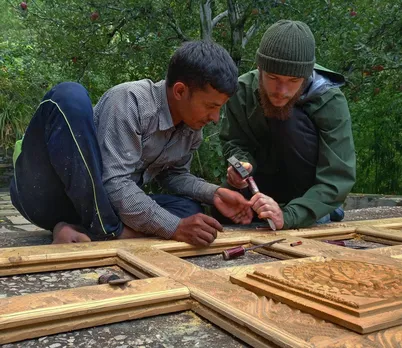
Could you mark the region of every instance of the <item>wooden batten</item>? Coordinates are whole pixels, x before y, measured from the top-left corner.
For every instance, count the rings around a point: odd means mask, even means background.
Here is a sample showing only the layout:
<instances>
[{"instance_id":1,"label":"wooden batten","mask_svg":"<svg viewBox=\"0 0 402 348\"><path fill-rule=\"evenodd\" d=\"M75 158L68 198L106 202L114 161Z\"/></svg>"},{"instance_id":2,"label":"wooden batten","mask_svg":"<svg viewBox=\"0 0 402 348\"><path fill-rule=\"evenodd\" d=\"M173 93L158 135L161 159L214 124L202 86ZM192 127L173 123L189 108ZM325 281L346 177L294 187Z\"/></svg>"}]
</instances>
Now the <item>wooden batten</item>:
<instances>
[{"instance_id":1,"label":"wooden batten","mask_svg":"<svg viewBox=\"0 0 402 348\"><path fill-rule=\"evenodd\" d=\"M134 308L151 304L166 303L177 300L188 299L190 295L188 288L168 278L151 278L153 279L133 280L123 286L100 285L83 287L79 288L5 298L0 300L0 343L2 343L2 331L6 329L15 329L43 323L90 315L98 313L113 312L120 309Z\"/></svg>"},{"instance_id":2,"label":"wooden batten","mask_svg":"<svg viewBox=\"0 0 402 348\"><path fill-rule=\"evenodd\" d=\"M377 227L369 226L361 226L356 229L356 232L365 236L369 236L376 237L383 239L388 240L395 242L399 242L399 244L402 244L402 231L394 230L386 228Z\"/></svg>"},{"instance_id":3,"label":"wooden batten","mask_svg":"<svg viewBox=\"0 0 402 348\"><path fill-rule=\"evenodd\" d=\"M246 327L235 322L205 306L198 302L193 302L192 310L199 315L235 336L251 346L257 348L277 348L281 346L279 346L261 337Z\"/></svg>"},{"instance_id":4,"label":"wooden batten","mask_svg":"<svg viewBox=\"0 0 402 348\"><path fill-rule=\"evenodd\" d=\"M0 276L8 276L21 274L25 274L57 271L78 269L94 267L98 267L111 266L117 263L117 257L103 257L101 258L96 258L85 260L67 261L57 261L42 263L40 262L36 263L16 265L9 268L4 267L0 268Z\"/></svg>"},{"instance_id":5,"label":"wooden batten","mask_svg":"<svg viewBox=\"0 0 402 348\"><path fill-rule=\"evenodd\" d=\"M94 313L81 316L61 319L57 318L49 322L32 324L28 326L17 327L8 329L0 330L0 344L10 343L64 332L69 332L85 328L109 324L159 315L174 313L192 309L192 300L176 300L163 303L149 304L133 308L120 308L106 312Z\"/></svg>"}]
</instances>

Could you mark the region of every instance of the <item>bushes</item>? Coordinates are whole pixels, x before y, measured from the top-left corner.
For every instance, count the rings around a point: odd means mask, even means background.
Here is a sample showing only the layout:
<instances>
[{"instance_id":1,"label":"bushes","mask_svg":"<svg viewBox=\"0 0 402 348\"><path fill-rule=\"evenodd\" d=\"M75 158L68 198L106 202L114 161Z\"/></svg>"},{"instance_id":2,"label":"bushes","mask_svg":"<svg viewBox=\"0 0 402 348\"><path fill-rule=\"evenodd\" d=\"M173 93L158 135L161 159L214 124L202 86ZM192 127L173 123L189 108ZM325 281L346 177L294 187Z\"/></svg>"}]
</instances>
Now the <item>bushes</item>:
<instances>
[{"instance_id":1,"label":"bushes","mask_svg":"<svg viewBox=\"0 0 402 348\"><path fill-rule=\"evenodd\" d=\"M95 4L90 1L67 0L62 2L53 0L42 0L28 3L28 10L22 11L17 3L7 7L0 14L0 145L10 149L16 137L20 137L37 105L47 89L58 82L69 80L81 82L89 91L94 104L104 91L118 83L142 78L163 79L169 56L184 38L195 39L201 37L199 5L194 2L164 2L117 0L112 4L106 0L100 0ZM346 76L348 83L343 90L349 102L358 157L358 180L354 190L358 192L402 194L400 139L401 135L400 122L402 74L402 18L399 14L402 1L359 0L352 3L316 0L287 1L233 0L246 15L246 22L238 21L243 34L255 24L257 34L251 36L243 50L234 50L231 54L241 55L240 74L255 68L254 57L262 34L269 25L282 18L301 20L309 24L315 36L317 45L317 62ZM192 168L195 173L212 182L219 183L226 173L226 164L223 160L218 136L220 125L209 125L204 130L205 141L195 155ZM229 50L234 49L232 37L238 28L227 16L223 16L212 28L211 37ZM212 18L227 9L227 1L211 1ZM91 16L95 12L100 15L95 19Z\"/></svg>"}]
</instances>

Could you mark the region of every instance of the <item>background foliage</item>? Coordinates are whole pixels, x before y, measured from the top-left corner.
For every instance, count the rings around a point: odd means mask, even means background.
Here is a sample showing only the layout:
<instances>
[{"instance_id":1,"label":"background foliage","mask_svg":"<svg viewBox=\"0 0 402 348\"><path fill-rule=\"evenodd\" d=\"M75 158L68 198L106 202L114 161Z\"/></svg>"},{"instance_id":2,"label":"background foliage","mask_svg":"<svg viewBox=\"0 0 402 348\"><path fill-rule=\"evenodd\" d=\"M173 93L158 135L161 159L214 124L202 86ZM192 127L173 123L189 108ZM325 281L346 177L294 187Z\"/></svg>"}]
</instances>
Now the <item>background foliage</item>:
<instances>
[{"instance_id":1,"label":"background foliage","mask_svg":"<svg viewBox=\"0 0 402 348\"><path fill-rule=\"evenodd\" d=\"M163 79L169 58L175 49L185 40L210 38L221 44L229 51L242 73L255 68L254 57L262 34L269 25L282 18L305 21L311 28L317 41L317 62L346 76L348 83L343 90L348 99L352 116L358 163L358 179L353 192L402 194L402 62L402 18L399 13L402 6L402 0L389 1L367 0L346 1L334 0L192 0L183 1L145 0L63 0L28 0L24 3L12 0L0 0L4 5L0 14L0 147L11 148L16 137L20 137L41 98L49 87L61 81L71 80L80 82L87 88L94 103L109 88L119 83L144 78ZM226 171L218 137L219 125L209 125L204 130L205 141L193 160L193 172L218 184Z\"/></svg>"}]
</instances>

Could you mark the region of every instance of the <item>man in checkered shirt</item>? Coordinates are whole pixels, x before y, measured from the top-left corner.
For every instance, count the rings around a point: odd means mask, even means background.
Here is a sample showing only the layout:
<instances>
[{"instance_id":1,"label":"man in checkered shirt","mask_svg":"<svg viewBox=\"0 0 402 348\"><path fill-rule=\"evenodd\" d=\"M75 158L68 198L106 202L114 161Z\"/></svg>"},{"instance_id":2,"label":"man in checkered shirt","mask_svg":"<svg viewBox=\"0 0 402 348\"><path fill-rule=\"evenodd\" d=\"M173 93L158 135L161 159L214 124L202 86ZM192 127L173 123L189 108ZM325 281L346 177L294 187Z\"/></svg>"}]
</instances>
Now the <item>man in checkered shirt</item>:
<instances>
[{"instance_id":1,"label":"man in checkered shirt","mask_svg":"<svg viewBox=\"0 0 402 348\"><path fill-rule=\"evenodd\" d=\"M193 152L200 146L202 139L201 128L210 122L218 122L221 108L237 89L237 69L229 54L220 46L210 41L195 41L186 43L176 51L170 61L166 79L155 83L146 79L134 82L124 83L107 90L93 110L87 91L79 84L70 82L57 85L45 95L32 120L22 141L18 142L15 153L15 173L11 187L11 195L13 203L23 216L42 228L53 230L53 243L78 242L153 235L197 245L207 245L214 241L218 230L222 230L220 223L213 218L202 213L200 202L210 204L237 223L250 223L252 218L250 204L241 194L206 182L190 173L190 166ZM141 188L153 179L172 194L147 195Z\"/></svg>"}]
</instances>

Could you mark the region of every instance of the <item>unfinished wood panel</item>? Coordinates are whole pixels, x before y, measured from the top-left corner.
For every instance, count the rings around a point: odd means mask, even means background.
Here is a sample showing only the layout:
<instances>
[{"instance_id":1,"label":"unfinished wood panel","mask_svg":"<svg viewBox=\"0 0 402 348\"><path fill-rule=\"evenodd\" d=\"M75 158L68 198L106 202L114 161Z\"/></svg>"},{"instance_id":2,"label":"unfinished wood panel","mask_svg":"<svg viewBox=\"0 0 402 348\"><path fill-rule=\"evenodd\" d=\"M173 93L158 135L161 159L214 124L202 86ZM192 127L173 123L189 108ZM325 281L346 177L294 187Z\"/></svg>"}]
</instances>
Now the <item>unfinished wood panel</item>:
<instances>
[{"instance_id":1,"label":"unfinished wood panel","mask_svg":"<svg viewBox=\"0 0 402 348\"><path fill-rule=\"evenodd\" d=\"M372 253L390 257L397 258L402 257L402 245L397 245L395 246L389 247L377 248L368 250L366 251Z\"/></svg>"},{"instance_id":2,"label":"unfinished wood panel","mask_svg":"<svg viewBox=\"0 0 402 348\"><path fill-rule=\"evenodd\" d=\"M279 346L272 343L260 337L248 329L230 320L225 317L203 305L197 302L193 302L192 310L199 315L230 333L253 347L258 348L278 348Z\"/></svg>"},{"instance_id":3,"label":"unfinished wood panel","mask_svg":"<svg viewBox=\"0 0 402 348\"><path fill-rule=\"evenodd\" d=\"M87 268L117 265L117 257L102 257L100 258L95 258L87 260L83 260L69 261L66 260L62 261L57 261L42 263L30 264L26 265L22 264L13 266L9 268L5 267L0 267L0 276L6 276L26 274L33 273L38 273L56 271L78 269L83 268Z\"/></svg>"},{"instance_id":4,"label":"unfinished wood panel","mask_svg":"<svg viewBox=\"0 0 402 348\"><path fill-rule=\"evenodd\" d=\"M354 233L357 227L344 225L341 226L323 229L317 227L308 229L295 230L291 230L283 231L292 236L296 237L309 238L316 238L321 237L326 238L329 236L345 235L349 235Z\"/></svg>"},{"instance_id":5,"label":"unfinished wood panel","mask_svg":"<svg viewBox=\"0 0 402 348\"><path fill-rule=\"evenodd\" d=\"M296 258L312 257L314 256L323 255L335 257L341 255L349 254L353 255L354 251L343 247L326 243L313 239L298 238L293 236L287 237L286 241L279 243L273 245L268 248L255 249L257 252L264 253L278 252ZM258 244L262 244L270 240L267 239L260 239L252 238L251 242L256 245ZM290 244L297 241L302 241L302 244L294 247L290 246Z\"/></svg>"},{"instance_id":6,"label":"unfinished wood panel","mask_svg":"<svg viewBox=\"0 0 402 348\"><path fill-rule=\"evenodd\" d=\"M144 239L137 238L139 239L130 239L106 241L99 242L81 243L60 244L56 244L33 246L2 248L0 250L0 264L9 258L21 257L22 260L26 257L30 257L52 254L52 255L70 253L80 252L88 250L94 252L98 250L111 249L118 249L128 247L148 246L157 245L165 243L171 243L171 241L148 238L149 239L143 238Z\"/></svg>"},{"instance_id":7,"label":"unfinished wood panel","mask_svg":"<svg viewBox=\"0 0 402 348\"><path fill-rule=\"evenodd\" d=\"M189 310L192 308L192 300L177 300L159 304L149 304L133 308L120 308L104 312L88 314L81 316L75 316L71 318L60 319L56 318L49 322L32 324L28 326L18 327L2 330L0 332L0 344L10 343L23 340L55 334L64 332L68 332L91 327L119 322L172 313Z\"/></svg>"},{"instance_id":8,"label":"unfinished wood panel","mask_svg":"<svg viewBox=\"0 0 402 348\"><path fill-rule=\"evenodd\" d=\"M332 259L326 258L313 258L302 262L298 260L287 261L280 264L274 264L262 266L244 277L230 276L233 282L261 295L268 296L343 326L360 333L365 333L402 324L402 269L401 265L387 258L382 260L360 261L355 258Z\"/></svg>"},{"instance_id":9,"label":"unfinished wood panel","mask_svg":"<svg viewBox=\"0 0 402 348\"><path fill-rule=\"evenodd\" d=\"M216 254L220 253L224 250L230 248L234 246L243 245L248 245L250 241L250 237L246 236L241 237L227 238L216 239L210 246L206 247L197 247L184 243L180 242L176 242L154 246L156 248L167 252L178 257L198 256L205 255Z\"/></svg>"},{"instance_id":10,"label":"unfinished wood panel","mask_svg":"<svg viewBox=\"0 0 402 348\"><path fill-rule=\"evenodd\" d=\"M93 286L35 294L26 295L0 299L0 330L24 326L83 315L117 310L118 309L129 308L170 301L189 298L189 290L184 286L168 278L152 278L154 279L133 280L122 286L101 285Z\"/></svg>"},{"instance_id":11,"label":"unfinished wood panel","mask_svg":"<svg viewBox=\"0 0 402 348\"><path fill-rule=\"evenodd\" d=\"M372 226L372 225L384 227L389 228L402 228L402 216L401 218L397 217L399 218L387 218L383 219L367 220L351 221L347 221L343 223L332 223L335 225L340 226L338 225L358 226L363 225Z\"/></svg>"},{"instance_id":12,"label":"unfinished wood panel","mask_svg":"<svg viewBox=\"0 0 402 348\"><path fill-rule=\"evenodd\" d=\"M356 232L361 234L363 235L377 237L383 239L394 241L399 243L402 244L402 231L400 230L394 230L386 228L367 226L361 226L356 229Z\"/></svg>"},{"instance_id":13,"label":"unfinished wood panel","mask_svg":"<svg viewBox=\"0 0 402 348\"><path fill-rule=\"evenodd\" d=\"M146 279L152 277L152 275L144 270L136 267L132 264L127 262L120 258L117 258L116 261L116 265L120 267L129 273L140 279Z\"/></svg>"}]
</instances>

